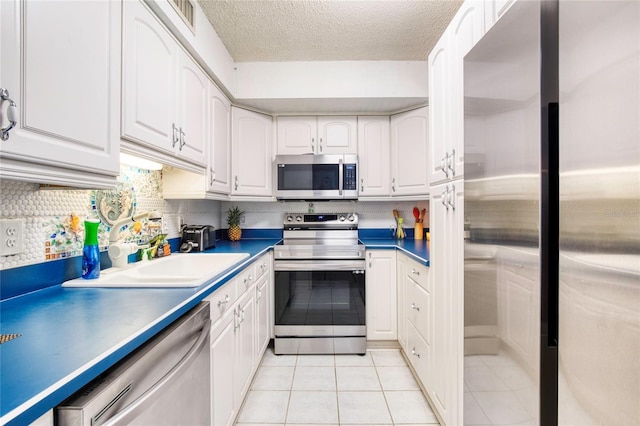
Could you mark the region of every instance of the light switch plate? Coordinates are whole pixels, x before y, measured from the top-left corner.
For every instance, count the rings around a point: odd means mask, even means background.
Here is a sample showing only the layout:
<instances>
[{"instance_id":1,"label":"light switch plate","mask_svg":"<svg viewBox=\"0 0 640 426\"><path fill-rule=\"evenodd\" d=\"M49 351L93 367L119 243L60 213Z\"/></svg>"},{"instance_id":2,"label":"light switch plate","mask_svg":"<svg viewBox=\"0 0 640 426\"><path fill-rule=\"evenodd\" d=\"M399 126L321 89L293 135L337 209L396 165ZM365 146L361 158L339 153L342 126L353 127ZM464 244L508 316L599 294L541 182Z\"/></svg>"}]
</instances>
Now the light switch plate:
<instances>
[{"instance_id":1,"label":"light switch plate","mask_svg":"<svg viewBox=\"0 0 640 426\"><path fill-rule=\"evenodd\" d=\"M24 231L25 219L2 219L0 222L0 256L8 256L22 253L24 250Z\"/></svg>"}]
</instances>

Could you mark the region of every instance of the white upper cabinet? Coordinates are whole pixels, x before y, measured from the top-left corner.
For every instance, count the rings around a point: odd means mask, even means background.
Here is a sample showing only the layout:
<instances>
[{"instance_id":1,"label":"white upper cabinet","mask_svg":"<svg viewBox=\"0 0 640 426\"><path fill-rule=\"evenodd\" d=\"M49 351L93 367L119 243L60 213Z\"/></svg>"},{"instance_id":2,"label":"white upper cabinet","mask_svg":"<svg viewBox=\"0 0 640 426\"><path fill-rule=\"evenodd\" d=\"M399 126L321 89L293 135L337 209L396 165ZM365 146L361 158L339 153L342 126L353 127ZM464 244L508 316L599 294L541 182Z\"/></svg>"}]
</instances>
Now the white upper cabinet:
<instances>
[{"instance_id":1,"label":"white upper cabinet","mask_svg":"<svg viewBox=\"0 0 640 426\"><path fill-rule=\"evenodd\" d=\"M391 179L390 176L390 121L388 116L368 116L366 117L358 117L358 163L360 180L359 185L359 198L389 196Z\"/></svg>"},{"instance_id":2,"label":"white upper cabinet","mask_svg":"<svg viewBox=\"0 0 640 426\"><path fill-rule=\"evenodd\" d=\"M391 196L414 195L427 195L429 191L429 183L427 174L429 135L429 115L427 106L422 108L391 116Z\"/></svg>"},{"instance_id":3,"label":"white upper cabinet","mask_svg":"<svg viewBox=\"0 0 640 426\"><path fill-rule=\"evenodd\" d=\"M347 116L324 116L318 117L310 116L277 117L277 154L281 155L310 154L352 154L357 152L357 117Z\"/></svg>"},{"instance_id":4,"label":"white upper cabinet","mask_svg":"<svg viewBox=\"0 0 640 426\"><path fill-rule=\"evenodd\" d=\"M446 162L446 156L450 146L450 129L448 123L451 117L450 108L451 77L449 73L449 58L450 54L449 43L449 33L445 32L434 47L429 56L429 79L430 129L430 150L429 177L431 184L445 180L449 173Z\"/></svg>"},{"instance_id":5,"label":"white upper cabinet","mask_svg":"<svg viewBox=\"0 0 640 426\"><path fill-rule=\"evenodd\" d=\"M3 90L0 106L0 128L7 130L12 118L16 125L5 134L5 140L0 141L0 178L78 187L103 188L114 186L119 170L120 51L121 47L121 2L6 1L0 2L0 86Z\"/></svg>"},{"instance_id":6,"label":"white upper cabinet","mask_svg":"<svg viewBox=\"0 0 640 426\"><path fill-rule=\"evenodd\" d=\"M125 1L124 6L124 36L123 69L122 138L131 142L123 142L124 149L161 162L189 170L200 171L207 165L208 97L208 85L206 75L188 55L147 7L141 1Z\"/></svg>"},{"instance_id":7,"label":"white upper cabinet","mask_svg":"<svg viewBox=\"0 0 640 426\"><path fill-rule=\"evenodd\" d=\"M209 101L210 115L210 133L211 137L209 151L210 149L207 191L214 192L228 195L231 190L231 174L230 159L231 137L231 104L224 94L212 83L210 83Z\"/></svg>"},{"instance_id":8,"label":"white upper cabinet","mask_svg":"<svg viewBox=\"0 0 640 426\"><path fill-rule=\"evenodd\" d=\"M178 104L177 121L180 125L178 131L180 132L178 150L179 154L198 164L207 165L209 122L209 78L192 59L182 49L178 49L178 85L177 90Z\"/></svg>"},{"instance_id":9,"label":"white upper cabinet","mask_svg":"<svg viewBox=\"0 0 640 426\"><path fill-rule=\"evenodd\" d=\"M340 116L332 117L328 116L324 117L322 116L317 118L318 128L318 144L316 152L320 154L352 154L357 152L357 117L348 117Z\"/></svg>"},{"instance_id":10,"label":"white upper cabinet","mask_svg":"<svg viewBox=\"0 0 640 426\"><path fill-rule=\"evenodd\" d=\"M463 60L465 55L483 35L484 21L483 2L471 0L463 3L443 35L429 55L429 78L431 139L429 171L430 184L435 184L449 180L460 178L464 175L464 123Z\"/></svg>"},{"instance_id":11,"label":"white upper cabinet","mask_svg":"<svg viewBox=\"0 0 640 426\"><path fill-rule=\"evenodd\" d=\"M231 196L261 196L272 197L272 117L239 108L232 107L232 168L233 176Z\"/></svg>"},{"instance_id":12,"label":"white upper cabinet","mask_svg":"<svg viewBox=\"0 0 640 426\"><path fill-rule=\"evenodd\" d=\"M279 155L288 154L315 154L317 133L317 122L316 117L277 117L277 152Z\"/></svg>"}]
</instances>

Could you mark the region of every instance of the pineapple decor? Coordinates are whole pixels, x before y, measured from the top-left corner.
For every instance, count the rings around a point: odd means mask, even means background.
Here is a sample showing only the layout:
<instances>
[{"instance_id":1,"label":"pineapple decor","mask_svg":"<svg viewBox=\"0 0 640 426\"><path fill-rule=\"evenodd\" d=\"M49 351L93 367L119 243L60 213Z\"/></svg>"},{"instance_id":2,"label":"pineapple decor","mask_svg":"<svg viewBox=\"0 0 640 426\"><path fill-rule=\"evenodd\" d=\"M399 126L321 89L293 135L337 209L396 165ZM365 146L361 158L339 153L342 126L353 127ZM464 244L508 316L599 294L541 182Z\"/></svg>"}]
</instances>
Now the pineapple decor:
<instances>
[{"instance_id":1,"label":"pineapple decor","mask_svg":"<svg viewBox=\"0 0 640 426\"><path fill-rule=\"evenodd\" d=\"M245 212L241 210L236 206L227 211L228 237L232 241L236 241L240 240L241 236L241 229L239 225L240 221L243 216Z\"/></svg>"}]
</instances>

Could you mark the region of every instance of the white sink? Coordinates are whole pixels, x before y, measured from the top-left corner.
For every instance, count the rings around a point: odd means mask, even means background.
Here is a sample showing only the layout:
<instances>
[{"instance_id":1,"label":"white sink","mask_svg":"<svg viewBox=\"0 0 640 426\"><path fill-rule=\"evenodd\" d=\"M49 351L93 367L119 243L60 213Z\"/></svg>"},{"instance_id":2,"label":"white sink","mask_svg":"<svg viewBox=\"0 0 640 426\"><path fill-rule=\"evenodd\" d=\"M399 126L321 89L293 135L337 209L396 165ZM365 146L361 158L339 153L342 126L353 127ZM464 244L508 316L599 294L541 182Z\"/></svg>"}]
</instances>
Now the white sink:
<instances>
[{"instance_id":1,"label":"white sink","mask_svg":"<svg viewBox=\"0 0 640 426\"><path fill-rule=\"evenodd\" d=\"M153 287L195 287L201 285L220 274L238 262L249 257L249 253L195 253L183 254L177 253L166 257L149 261L138 262L126 268L112 268L101 271L99 279L88 280L80 278L64 282L62 287L116 287L120 288Z\"/></svg>"}]
</instances>

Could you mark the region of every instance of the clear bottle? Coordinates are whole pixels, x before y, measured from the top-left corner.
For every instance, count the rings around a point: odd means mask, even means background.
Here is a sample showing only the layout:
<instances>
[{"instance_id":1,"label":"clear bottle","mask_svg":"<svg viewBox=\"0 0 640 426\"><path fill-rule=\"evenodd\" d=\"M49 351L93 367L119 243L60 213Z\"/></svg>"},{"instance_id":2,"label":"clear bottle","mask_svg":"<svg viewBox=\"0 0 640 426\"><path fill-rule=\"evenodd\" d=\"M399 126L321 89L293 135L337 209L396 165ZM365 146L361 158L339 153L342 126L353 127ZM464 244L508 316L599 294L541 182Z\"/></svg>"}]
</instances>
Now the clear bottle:
<instances>
[{"instance_id":1,"label":"clear bottle","mask_svg":"<svg viewBox=\"0 0 640 426\"><path fill-rule=\"evenodd\" d=\"M100 275L100 254L98 240L98 227L100 223L98 219L86 219L84 223L85 227L85 238L83 250L82 267L82 278L87 279L97 279Z\"/></svg>"}]
</instances>

